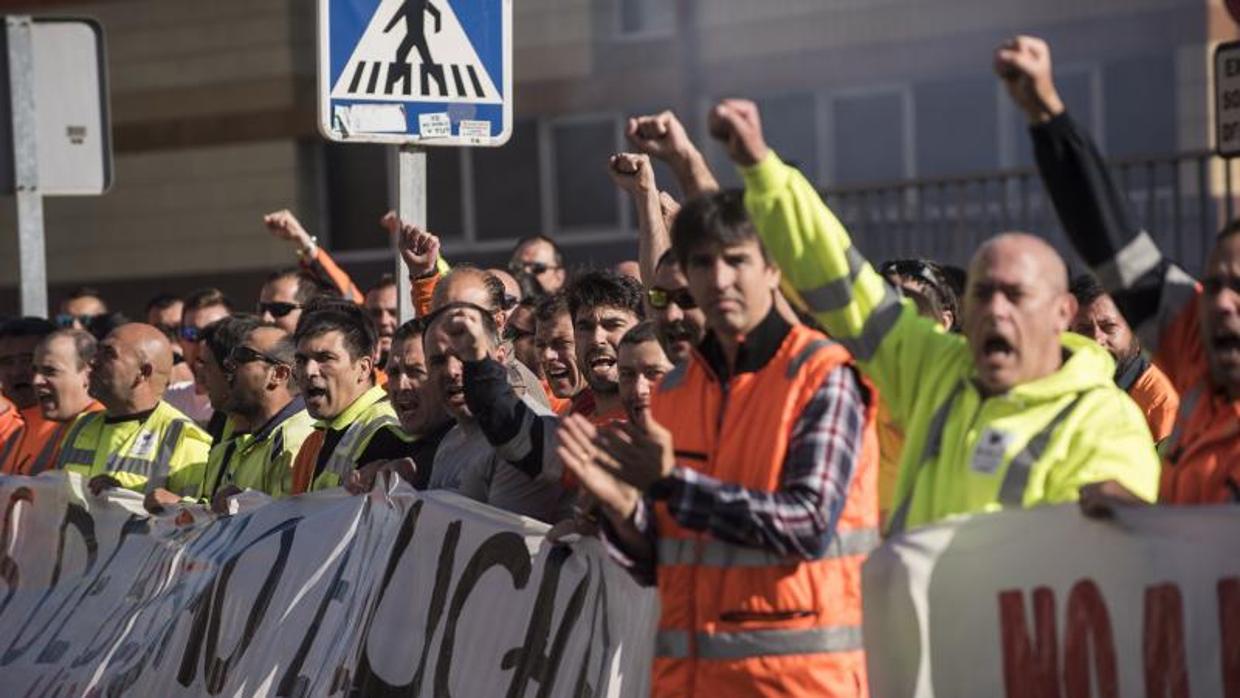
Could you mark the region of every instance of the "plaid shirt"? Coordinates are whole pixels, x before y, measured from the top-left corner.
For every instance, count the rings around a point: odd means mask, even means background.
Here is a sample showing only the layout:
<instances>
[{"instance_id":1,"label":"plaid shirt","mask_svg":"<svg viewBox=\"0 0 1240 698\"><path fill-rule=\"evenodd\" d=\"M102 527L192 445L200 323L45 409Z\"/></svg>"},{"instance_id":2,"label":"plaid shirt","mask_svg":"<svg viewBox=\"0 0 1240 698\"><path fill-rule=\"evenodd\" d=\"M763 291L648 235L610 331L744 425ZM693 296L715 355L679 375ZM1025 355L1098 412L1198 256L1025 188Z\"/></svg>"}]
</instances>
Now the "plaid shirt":
<instances>
[{"instance_id":1,"label":"plaid shirt","mask_svg":"<svg viewBox=\"0 0 1240 698\"><path fill-rule=\"evenodd\" d=\"M658 535L652 514L653 498L665 501L672 516L685 528L706 532L721 540L808 559L819 557L826 551L842 511L861 449L865 423L866 397L853 367L841 366L829 373L795 423L780 475L780 488L772 492L752 490L718 480L692 469L678 466L640 502L631 521L653 543ZM653 582L655 559L638 559L618 544L618 538L604 526L604 539L617 562L627 567L640 581Z\"/></svg>"}]
</instances>

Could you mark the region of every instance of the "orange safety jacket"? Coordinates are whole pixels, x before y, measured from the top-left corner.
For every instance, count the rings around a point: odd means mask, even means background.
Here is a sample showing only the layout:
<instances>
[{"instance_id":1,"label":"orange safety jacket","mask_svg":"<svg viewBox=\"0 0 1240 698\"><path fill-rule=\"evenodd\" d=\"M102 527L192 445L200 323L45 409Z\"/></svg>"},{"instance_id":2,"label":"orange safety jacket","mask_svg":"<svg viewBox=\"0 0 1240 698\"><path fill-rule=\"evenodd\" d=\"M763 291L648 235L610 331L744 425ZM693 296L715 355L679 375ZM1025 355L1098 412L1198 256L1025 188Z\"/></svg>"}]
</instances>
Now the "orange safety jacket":
<instances>
[{"instance_id":1,"label":"orange safety jacket","mask_svg":"<svg viewBox=\"0 0 1240 698\"><path fill-rule=\"evenodd\" d=\"M54 466L64 436L76 420L60 422L46 419L38 405L21 411L23 425L14 436L0 447L0 473L16 475L36 475ZM104 406L93 399L80 414L86 414L102 410Z\"/></svg>"},{"instance_id":2,"label":"orange safety jacket","mask_svg":"<svg viewBox=\"0 0 1240 698\"><path fill-rule=\"evenodd\" d=\"M1202 504L1240 501L1240 401L1234 401L1212 386L1200 329L1198 307L1203 298L1200 285L1195 285L1196 292L1162 334L1156 361L1180 392L1180 404L1172 434L1160 444L1163 466L1159 501L1178 504Z\"/></svg>"},{"instance_id":3,"label":"orange safety jacket","mask_svg":"<svg viewBox=\"0 0 1240 698\"><path fill-rule=\"evenodd\" d=\"M22 418L20 413L14 404L6 398L0 395L0 447L6 446L9 442L11 438L15 437L23 423Z\"/></svg>"},{"instance_id":4,"label":"orange safety jacket","mask_svg":"<svg viewBox=\"0 0 1240 698\"><path fill-rule=\"evenodd\" d=\"M663 501L656 502L657 578L662 608L654 663L653 694L660 696L867 696L868 692L862 636L861 564L878 540L878 516L876 495L877 447L872 399L867 414L863 447L834 536L823 558L808 560L726 542L706 533L680 527ZM674 434L677 465L750 490L774 491L779 488L781 471L795 422L831 371L853 361L847 350L806 326L793 326L772 358L756 372L737 373L723 386L697 351L683 369L664 378L652 398L652 416Z\"/></svg>"},{"instance_id":5,"label":"orange safety jacket","mask_svg":"<svg viewBox=\"0 0 1240 698\"><path fill-rule=\"evenodd\" d=\"M1150 428L1152 437L1156 444L1161 442L1170 436L1174 429L1176 414L1179 408L1180 398L1178 393L1167 376L1156 364L1150 363L1127 390L1129 395L1142 411Z\"/></svg>"}]
</instances>

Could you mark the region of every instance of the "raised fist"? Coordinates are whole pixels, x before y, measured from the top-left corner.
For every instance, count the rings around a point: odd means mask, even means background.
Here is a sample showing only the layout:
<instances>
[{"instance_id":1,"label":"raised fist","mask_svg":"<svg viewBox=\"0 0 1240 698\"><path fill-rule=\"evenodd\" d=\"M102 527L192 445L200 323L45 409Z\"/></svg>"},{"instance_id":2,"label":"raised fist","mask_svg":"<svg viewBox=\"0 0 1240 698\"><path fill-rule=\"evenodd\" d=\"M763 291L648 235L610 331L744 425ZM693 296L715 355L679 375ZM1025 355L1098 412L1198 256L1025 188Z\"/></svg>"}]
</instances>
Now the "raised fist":
<instances>
[{"instance_id":1,"label":"raised fist","mask_svg":"<svg viewBox=\"0 0 1240 698\"><path fill-rule=\"evenodd\" d=\"M1026 115L1031 123L1042 123L1065 110L1055 87L1053 79L1051 53L1048 45L1043 39L1027 36L1016 36L1006 41L996 49L994 59L994 71L1004 82L1013 100Z\"/></svg>"},{"instance_id":2,"label":"raised fist","mask_svg":"<svg viewBox=\"0 0 1240 698\"><path fill-rule=\"evenodd\" d=\"M739 166L746 167L755 165L764 159L769 150L764 140L758 107L751 101L738 99L726 99L715 106L709 114L708 123L710 134L724 145L733 161Z\"/></svg>"},{"instance_id":3,"label":"raised fist","mask_svg":"<svg viewBox=\"0 0 1240 698\"><path fill-rule=\"evenodd\" d=\"M460 361L479 361L488 356L491 345L486 336L486 331L480 314L481 310L468 307L458 307L447 311L448 315L444 321L444 332L448 337L454 354Z\"/></svg>"},{"instance_id":4,"label":"raised fist","mask_svg":"<svg viewBox=\"0 0 1240 698\"><path fill-rule=\"evenodd\" d=\"M682 124L671 111L665 111L656 115L642 116L629 118L626 127L626 136L629 142L638 152L672 163L690 158L696 153L696 149L690 140Z\"/></svg>"},{"instance_id":5,"label":"raised fist","mask_svg":"<svg viewBox=\"0 0 1240 698\"><path fill-rule=\"evenodd\" d=\"M652 192L656 190L652 163L646 154L621 153L612 156L609 161L609 173L614 183L621 189L631 194L635 195L639 193Z\"/></svg>"},{"instance_id":6,"label":"raised fist","mask_svg":"<svg viewBox=\"0 0 1240 698\"><path fill-rule=\"evenodd\" d=\"M277 238L296 243L301 248L307 248L311 246L311 240L310 236L290 210L286 209L268 214L263 217L263 223L271 234Z\"/></svg>"},{"instance_id":7,"label":"raised fist","mask_svg":"<svg viewBox=\"0 0 1240 698\"><path fill-rule=\"evenodd\" d=\"M397 248L408 270L409 275L414 278L430 275L436 268L440 250L440 241L438 237L413 225L402 223L394 212L390 212L381 219L381 224L392 234L396 236Z\"/></svg>"}]
</instances>

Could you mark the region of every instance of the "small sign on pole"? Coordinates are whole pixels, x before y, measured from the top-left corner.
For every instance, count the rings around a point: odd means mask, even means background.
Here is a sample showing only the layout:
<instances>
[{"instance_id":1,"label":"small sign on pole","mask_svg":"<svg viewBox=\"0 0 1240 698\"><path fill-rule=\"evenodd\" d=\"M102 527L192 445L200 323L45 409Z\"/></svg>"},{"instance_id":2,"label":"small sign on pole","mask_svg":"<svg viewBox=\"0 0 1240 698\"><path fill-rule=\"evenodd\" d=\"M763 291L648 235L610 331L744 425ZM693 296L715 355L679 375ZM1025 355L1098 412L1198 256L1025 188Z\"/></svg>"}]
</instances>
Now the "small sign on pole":
<instances>
[{"instance_id":1,"label":"small sign on pole","mask_svg":"<svg viewBox=\"0 0 1240 698\"><path fill-rule=\"evenodd\" d=\"M1215 119L1216 127L1216 151L1221 157L1230 158L1240 154L1240 40L1221 44L1216 48L1214 57Z\"/></svg>"},{"instance_id":2,"label":"small sign on pole","mask_svg":"<svg viewBox=\"0 0 1240 698\"><path fill-rule=\"evenodd\" d=\"M398 214L403 222L427 228L426 154L421 146L502 146L512 134L512 0L318 0L318 127L327 140L346 143L383 143L399 146L397 174ZM413 317L408 277L397 254L395 264L401 323Z\"/></svg>"}]
</instances>

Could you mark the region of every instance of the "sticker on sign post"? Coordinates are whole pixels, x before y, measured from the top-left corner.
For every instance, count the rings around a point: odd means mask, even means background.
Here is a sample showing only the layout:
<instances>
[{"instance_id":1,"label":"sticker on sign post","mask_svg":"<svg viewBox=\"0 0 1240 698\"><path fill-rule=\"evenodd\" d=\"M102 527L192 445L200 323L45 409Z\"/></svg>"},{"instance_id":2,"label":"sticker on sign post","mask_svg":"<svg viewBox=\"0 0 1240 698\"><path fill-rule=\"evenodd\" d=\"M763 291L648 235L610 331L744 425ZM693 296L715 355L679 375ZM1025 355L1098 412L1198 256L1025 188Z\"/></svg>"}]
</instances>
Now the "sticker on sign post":
<instances>
[{"instance_id":1,"label":"sticker on sign post","mask_svg":"<svg viewBox=\"0 0 1240 698\"><path fill-rule=\"evenodd\" d=\"M1240 154L1240 42L1229 42L1218 46L1215 51L1214 60L1214 69L1216 140L1216 150L1221 157L1230 158Z\"/></svg>"},{"instance_id":2,"label":"sticker on sign post","mask_svg":"<svg viewBox=\"0 0 1240 698\"><path fill-rule=\"evenodd\" d=\"M511 26L512 0L319 0L319 128L327 138L335 141L410 144L461 145L501 145L510 137L512 128L512 49ZM408 118L402 131L345 130L349 123L332 117L358 105L402 105Z\"/></svg>"}]
</instances>

